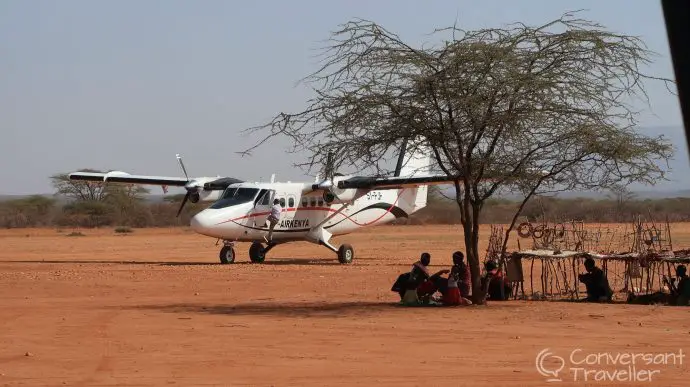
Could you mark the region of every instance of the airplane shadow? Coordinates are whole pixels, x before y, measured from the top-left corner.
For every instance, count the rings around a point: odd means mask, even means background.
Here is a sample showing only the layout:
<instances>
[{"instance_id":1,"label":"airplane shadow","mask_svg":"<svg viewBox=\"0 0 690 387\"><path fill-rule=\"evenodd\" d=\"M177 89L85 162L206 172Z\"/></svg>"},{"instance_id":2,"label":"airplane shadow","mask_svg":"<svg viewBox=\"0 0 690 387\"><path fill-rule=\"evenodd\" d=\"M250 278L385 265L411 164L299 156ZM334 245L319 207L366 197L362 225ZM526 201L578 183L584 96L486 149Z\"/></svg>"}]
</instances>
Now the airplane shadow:
<instances>
[{"instance_id":1,"label":"airplane shadow","mask_svg":"<svg viewBox=\"0 0 690 387\"><path fill-rule=\"evenodd\" d=\"M76 264L106 264L129 265L148 265L171 266L207 266L221 263L191 262L172 262L150 261L138 261L116 260L13 260L11 261L0 261L0 264Z\"/></svg>"},{"instance_id":2,"label":"airplane shadow","mask_svg":"<svg viewBox=\"0 0 690 387\"><path fill-rule=\"evenodd\" d=\"M286 265L302 265L325 266L339 266L341 265L336 259L332 258L331 259L325 258L273 258L269 257L260 265L273 265L277 266ZM245 261L239 262L235 261L234 265L254 265L256 264L249 261Z\"/></svg>"},{"instance_id":3,"label":"airplane shadow","mask_svg":"<svg viewBox=\"0 0 690 387\"><path fill-rule=\"evenodd\" d=\"M424 306L413 307L401 305L398 301L377 302L352 301L348 302L254 302L230 305L218 305L187 303L156 305L144 305L134 306L133 309L150 311L154 310L169 313L177 313L181 314L190 313L231 316L278 317L295 317L299 318L318 317L331 318L354 317L369 317L384 313L389 313L397 310L403 313L408 313L416 310L425 313L440 313L444 315L448 313L460 313L471 310L479 311L506 310L512 310L521 308L521 306L513 303L492 302L490 306L480 305L464 307Z\"/></svg>"},{"instance_id":4,"label":"airplane shadow","mask_svg":"<svg viewBox=\"0 0 690 387\"><path fill-rule=\"evenodd\" d=\"M347 317L362 317L369 316L397 308L402 308L398 303L384 302L345 302L319 303L269 302L267 303L251 303L231 305L186 304L150 305L135 306L135 309L146 310L156 310L171 313L195 313L216 315L237 316L293 317L326 317L330 318Z\"/></svg>"},{"instance_id":5,"label":"airplane shadow","mask_svg":"<svg viewBox=\"0 0 690 387\"><path fill-rule=\"evenodd\" d=\"M11 261L0 261L0 264L106 264L129 265L146 265L169 266L210 266L223 265L219 262L181 262L159 261L114 260L13 260ZM324 258L282 258L272 259L268 258L263 263L259 264L248 261L238 261L226 266L231 267L235 265L266 265L270 266L293 265L334 266L341 265L337 260Z\"/></svg>"}]
</instances>

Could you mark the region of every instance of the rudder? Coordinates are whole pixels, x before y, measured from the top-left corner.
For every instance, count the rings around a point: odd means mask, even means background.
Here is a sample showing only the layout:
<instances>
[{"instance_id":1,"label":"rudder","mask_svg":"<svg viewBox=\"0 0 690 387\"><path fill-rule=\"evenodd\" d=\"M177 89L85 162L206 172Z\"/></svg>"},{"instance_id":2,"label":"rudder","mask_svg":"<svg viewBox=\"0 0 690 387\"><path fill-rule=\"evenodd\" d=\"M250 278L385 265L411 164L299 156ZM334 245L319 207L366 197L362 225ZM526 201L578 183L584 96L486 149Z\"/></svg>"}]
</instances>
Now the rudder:
<instances>
[{"instance_id":1,"label":"rudder","mask_svg":"<svg viewBox=\"0 0 690 387\"><path fill-rule=\"evenodd\" d=\"M431 175L431 169L432 161L430 149L421 144L415 146L411 152L405 149L404 157L401 157L398 164L400 177L414 177L427 176ZM413 213L423 208L427 205L428 193L428 185L422 185L415 188L408 188L402 193L400 203L408 214Z\"/></svg>"}]
</instances>

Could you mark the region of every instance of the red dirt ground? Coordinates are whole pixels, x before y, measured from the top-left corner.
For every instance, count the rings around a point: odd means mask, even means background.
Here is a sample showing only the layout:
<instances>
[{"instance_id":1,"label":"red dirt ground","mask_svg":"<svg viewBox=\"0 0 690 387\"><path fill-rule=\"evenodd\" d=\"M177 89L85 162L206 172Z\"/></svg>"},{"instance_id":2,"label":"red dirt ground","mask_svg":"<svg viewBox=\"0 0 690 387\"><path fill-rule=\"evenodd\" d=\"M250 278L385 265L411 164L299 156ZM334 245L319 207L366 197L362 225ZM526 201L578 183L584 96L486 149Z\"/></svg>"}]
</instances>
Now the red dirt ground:
<instances>
[{"instance_id":1,"label":"red dirt ground","mask_svg":"<svg viewBox=\"0 0 690 387\"><path fill-rule=\"evenodd\" d=\"M354 265L338 265L334 255L322 247L302 243L277 247L261 265L247 263L247 244L239 245L236 265L219 265L215 241L181 229L136 230L131 234L119 235L110 230L82 230L84 237L68 237L69 230L9 230L0 232L0 385L16 386L207 385L430 385L509 386L547 384L534 365L537 354L544 348L566 358L566 366L559 375L564 381L550 385L611 385L610 381L584 382L581 374L575 383L567 356L578 347L577 360L593 352L657 354L690 350L690 322L687 308L627 305L602 305L525 301L493 302L488 305L459 308L404 308L396 305L397 295L389 291L392 282L425 250L432 253L432 264L440 269L449 265L451 252L461 245L458 226L385 226L362 231L335 241L352 243L357 251ZM687 386L690 359L682 358L682 363L649 365L638 358L635 371L655 370L650 384ZM603 361L586 369L628 370L628 365L606 366ZM544 367L552 371L558 364L551 358ZM618 385L631 385L620 373ZM674 234L674 245L688 236Z\"/></svg>"}]
</instances>

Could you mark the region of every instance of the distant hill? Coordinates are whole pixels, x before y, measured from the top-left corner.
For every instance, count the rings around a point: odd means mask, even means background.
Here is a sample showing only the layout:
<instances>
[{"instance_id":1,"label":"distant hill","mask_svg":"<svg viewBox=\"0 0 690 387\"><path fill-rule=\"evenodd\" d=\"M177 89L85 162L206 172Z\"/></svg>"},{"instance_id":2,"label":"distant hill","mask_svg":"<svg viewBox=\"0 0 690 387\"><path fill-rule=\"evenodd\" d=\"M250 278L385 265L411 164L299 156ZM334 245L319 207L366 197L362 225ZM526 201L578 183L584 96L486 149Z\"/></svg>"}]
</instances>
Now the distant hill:
<instances>
[{"instance_id":1,"label":"distant hill","mask_svg":"<svg viewBox=\"0 0 690 387\"><path fill-rule=\"evenodd\" d=\"M683 190L662 190L654 191L650 190L640 191L631 190L636 199L644 200L645 199L659 199L683 197L684 198L690 198L690 189L685 189ZM581 198L590 199L606 199L610 197L608 192L604 191L599 192L593 191L582 192L576 191L569 191L567 192L563 192L553 195L558 198L569 199ZM499 195L498 198L513 200L521 199L523 197L516 195Z\"/></svg>"}]
</instances>

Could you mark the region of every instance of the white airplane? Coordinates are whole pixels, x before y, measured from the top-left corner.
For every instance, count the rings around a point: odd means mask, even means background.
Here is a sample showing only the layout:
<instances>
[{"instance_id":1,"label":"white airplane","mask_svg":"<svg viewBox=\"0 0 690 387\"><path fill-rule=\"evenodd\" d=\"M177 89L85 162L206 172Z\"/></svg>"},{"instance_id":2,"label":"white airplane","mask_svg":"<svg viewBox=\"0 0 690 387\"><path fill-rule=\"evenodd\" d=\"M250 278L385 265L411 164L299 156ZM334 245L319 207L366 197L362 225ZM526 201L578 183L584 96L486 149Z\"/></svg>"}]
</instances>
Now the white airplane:
<instances>
[{"instance_id":1,"label":"white airplane","mask_svg":"<svg viewBox=\"0 0 690 387\"><path fill-rule=\"evenodd\" d=\"M363 227L385 224L402 217L406 217L426 206L428 185L453 183L450 177L430 174L431 154L418 151L404 162L403 151L399 157L394 177L367 177L338 175L311 183L272 182L248 182L228 177L208 177L190 178L134 175L118 171L103 173L73 172L69 176L70 180L145 185L172 186L184 187L187 191L180 208L180 212L188 199L194 203L201 201L215 201L209 207L196 214L190 221L191 228L199 234L223 240L224 244L219 254L221 263L227 264L235 262L235 242L250 242L249 255L251 261L257 263L264 262L267 252L277 245L295 241L307 241L324 246L336 253L340 263L347 264L353 262L354 250L350 244L342 244L337 248L329 243L332 236L345 235ZM272 240L265 244L265 238L268 234L268 224L267 220L274 198L278 199L282 208L281 220L275 227ZM179 155L178 159L186 177L187 173Z\"/></svg>"}]
</instances>

